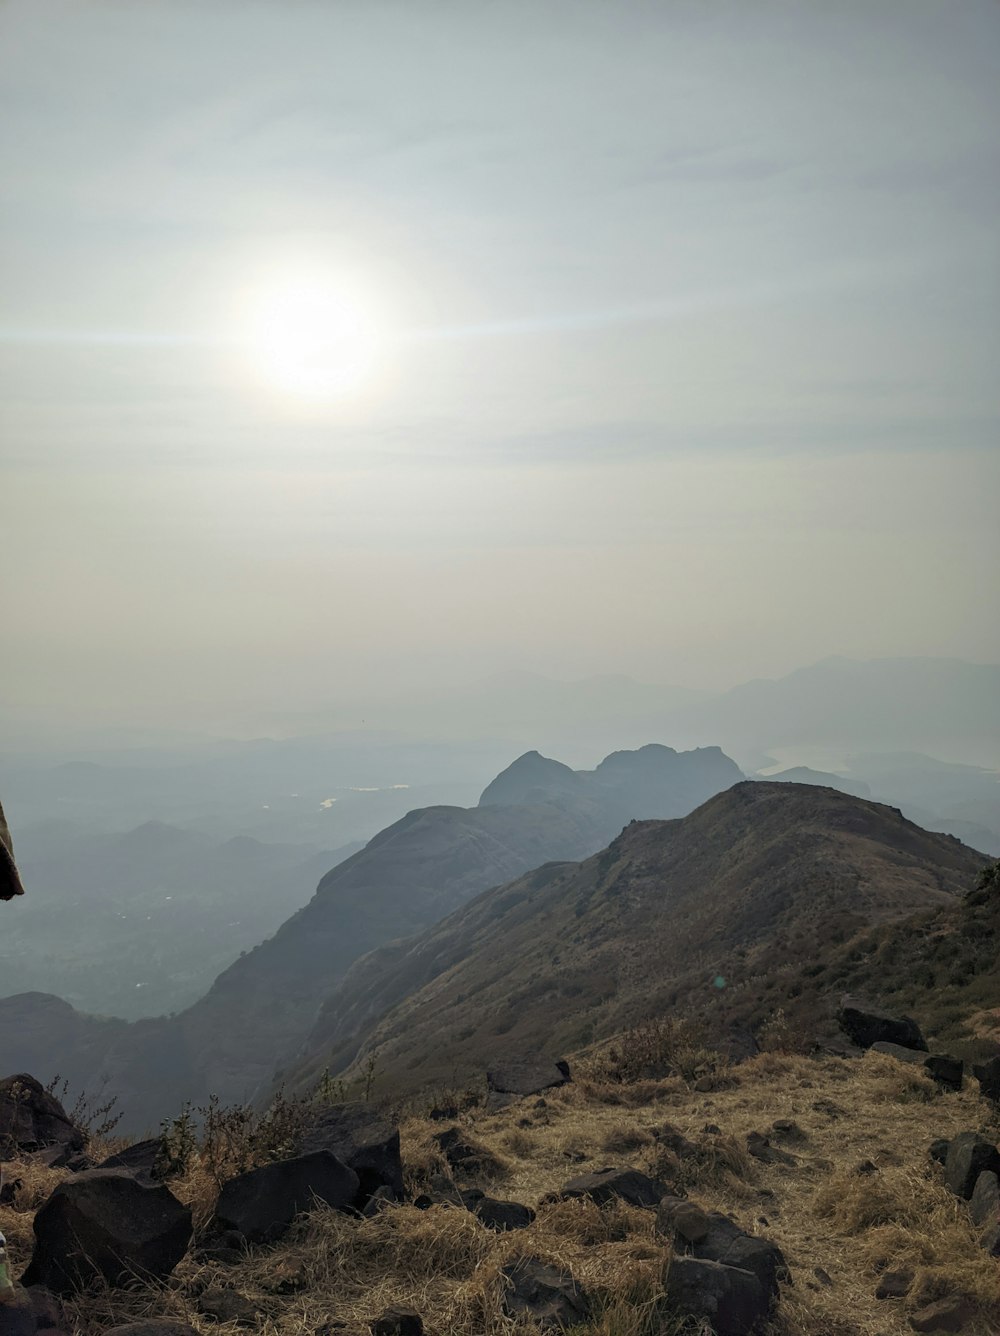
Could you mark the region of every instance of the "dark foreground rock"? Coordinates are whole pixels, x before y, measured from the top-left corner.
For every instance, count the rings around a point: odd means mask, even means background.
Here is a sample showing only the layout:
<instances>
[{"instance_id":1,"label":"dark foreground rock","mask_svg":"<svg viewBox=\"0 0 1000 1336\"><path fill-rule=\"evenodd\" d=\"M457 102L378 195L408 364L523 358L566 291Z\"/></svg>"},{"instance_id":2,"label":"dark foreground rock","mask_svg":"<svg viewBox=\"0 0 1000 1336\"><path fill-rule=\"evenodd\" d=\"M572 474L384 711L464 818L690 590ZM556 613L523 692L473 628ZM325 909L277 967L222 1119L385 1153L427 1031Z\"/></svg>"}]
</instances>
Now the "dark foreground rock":
<instances>
[{"instance_id":1,"label":"dark foreground rock","mask_svg":"<svg viewBox=\"0 0 1000 1336\"><path fill-rule=\"evenodd\" d=\"M614 1198L618 1198L633 1206L655 1208L668 1191L664 1184L637 1170L607 1168L602 1170L577 1176L564 1185L558 1195L563 1198L590 1197L598 1206Z\"/></svg>"},{"instance_id":2,"label":"dark foreground rock","mask_svg":"<svg viewBox=\"0 0 1000 1336\"><path fill-rule=\"evenodd\" d=\"M402 1305L394 1305L386 1310L370 1324L371 1336L423 1336L424 1330L422 1318L416 1310Z\"/></svg>"},{"instance_id":3,"label":"dark foreground rock","mask_svg":"<svg viewBox=\"0 0 1000 1336\"><path fill-rule=\"evenodd\" d=\"M756 1277L750 1272L709 1260L681 1256L673 1258L668 1272L666 1288L668 1307L671 1315L689 1317L709 1323L716 1336L748 1336L765 1321L769 1310L768 1298Z\"/></svg>"},{"instance_id":4,"label":"dark foreground rock","mask_svg":"<svg viewBox=\"0 0 1000 1336\"><path fill-rule=\"evenodd\" d=\"M534 1210L517 1202L500 1200L488 1196L479 1190L470 1190L462 1194L462 1200L467 1209L476 1215L486 1227L496 1232L505 1232L528 1227L535 1218Z\"/></svg>"},{"instance_id":5,"label":"dark foreground rock","mask_svg":"<svg viewBox=\"0 0 1000 1336\"><path fill-rule=\"evenodd\" d=\"M103 1169L122 1169L128 1171L139 1182L148 1186L166 1180L171 1176L167 1149L163 1137L156 1137L136 1143L102 1161L96 1168Z\"/></svg>"},{"instance_id":6,"label":"dark foreground rock","mask_svg":"<svg viewBox=\"0 0 1000 1336\"><path fill-rule=\"evenodd\" d=\"M357 1174L359 1181L359 1199L357 1205L361 1206L382 1186L388 1187L399 1201L404 1196L403 1177L398 1126L363 1102L354 1102L325 1109L303 1138L300 1148L302 1154L318 1151L329 1151Z\"/></svg>"},{"instance_id":7,"label":"dark foreground rock","mask_svg":"<svg viewBox=\"0 0 1000 1336\"><path fill-rule=\"evenodd\" d=\"M947 1089L958 1091L962 1089L964 1070L964 1062L946 1055L934 1054L885 1041L879 1041L872 1045L872 1050L892 1057L901 1062L922 1067L940 1085Z\"/></svg>"},{"instance_id":8,"label":"dark foreground rock","mask_svg":"<svg viewBox=\"0 0 1000 1336\"><path fill-rule=\"evenodd\" d=\"M284 1234L296 1216L311 1209L317 1200L337 1209L352 1208L358 1195L358 1175L329 1151L318 1151L266 1165L225 1182L220 1194L212 1229L234 1231L250 1242L273 1243Z\"/></svg>"},{"instance_id":9,"label":"dark foreground rock","mask_svg":"<svg viewBox=\"0 0 1000 1336\"><path fill-rule=\"evenodd\" d=\"M491 1092L520 1097L540 1093L569 1083L572 1079L569 1066L565 1061L550 1062L526 1061L506 1064L487 1070L487 1086Z\"/></svg>"},{"instance_id":10,"label":"dark foreground rock","mask_svg":"<svg viewBox=\"0 0 1000 1336\"><path fill-rule=\"evenodd\" d=\"M556 1331L582 1324L589 1317L591 1306L587 1296L578 1289L571 1275L548 1265L533 1257L522 1257L501 1270L504 1310L511 1319L526 1318L533 1320L542 1331Z\"/></svg>"},{"instance_id":11,"label":"dark foreground rock","mask_svg":"<svg viewBox=\"0 0 1000 1336\"><path fill-rule=\"evenodd\" d=\"M927 1044L916 1022L908 1016L896 1017L876 1006L854 997L844 996L837 1014L837 1021L852 1041L860 1047L866 1049L881 1041L897 1044L906 1048L927 1051Z\"/></svg>"},{"instance_id":12,"label":"dark foreground rock","mask_svg":"<svg viewBox=\"0 0 1000 1336\"><path fill-rule=\"evenodd\" d=\"M779 1292L779 1281L788 1279L788 1267L781 1249L769 1239L747 1233L730 1217L718 1212L707 1213L707 1231L703 1237L690 1244L690 1251L694 1257L749 1271L755 1275L769 1301L776 1300Z\"/></svg>"},{"instance_id":13,"label":"dark foreground rock","mask_svg":"<svg viewBox=\"0 0 1000 1336\"><path fill-rule=\"evenodd\" d=\"M129 1174L120 1170L89 1170L59 1184L34 1218L36 1244L31 1262L22 1279L25 1285L39 1285L64 1296L100 1279L112 1286L125 1286L137 1276L163 1280L184 1256L192 1235L191 1212L163 1186L148 1187L141 1185Z\"/></svg>"},{"instance_id":14,"label":"dark foreground rock","mask_svg":"<svg viewBox=\"0 0 1000 1336\"><path fill-rule=\"evenodd\" d=\"M965 1295L952 1295L920 1308L910 1315L909 1322L914 1331L923 1333L942 1332L954 1333L962 1331L975 1317L975 1305Z\"/></svg>"},{"instance_id":15,"label":"dark foreground rock","mask_svg":"<svg viewBox=\"0 0 1000 1336\"><path fill-rule=\"evenodd\" d=\"M973 1065L973 1073L979 1084L982 1096L994 1102L1000 1103L1000 1055L980 1064Z\"/></svg>"},{"instance_id":16,"label":"dark foreground rock","mask_svg":"<svg viewBox=\"0 0 1000 1336\"><path fill-rule=\"evenodd\" d=\"M11 1158L18 1154L37 1151L50 1146L62 1146L69 1152L81 1152L85 1141L81 1130L74 1126L60 1102L29 1074L17 1074L0 1080L0 1159Z\"/></svg>"},{"instance_id":17,"label":"dark foreground rock","mask_svg":"<svg viewBox=\"0 0 1000 1336\"><path fill-rule=\"evenodd\" d=\"M970 1200L980 1174L986 1171L1000 1174L1000 1153L995 1145L974 1131L966 1131L953 1138L950 1142L944 1168L945 1182L949 1189L959 1197Z\"/></svg>"}]
</instances>

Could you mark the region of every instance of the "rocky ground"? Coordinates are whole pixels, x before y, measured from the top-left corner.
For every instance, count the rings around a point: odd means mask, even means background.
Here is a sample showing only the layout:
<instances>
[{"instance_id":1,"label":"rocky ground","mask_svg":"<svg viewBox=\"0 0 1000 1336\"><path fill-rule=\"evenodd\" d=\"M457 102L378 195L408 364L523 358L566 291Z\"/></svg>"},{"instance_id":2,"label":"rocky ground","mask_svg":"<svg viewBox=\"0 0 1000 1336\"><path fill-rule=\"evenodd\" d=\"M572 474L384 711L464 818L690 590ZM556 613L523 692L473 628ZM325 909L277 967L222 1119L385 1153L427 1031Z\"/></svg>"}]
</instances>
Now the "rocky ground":
<instances>
[{"instance_id":1,"label":"rocky ground","mask_svg":"<svg viewBox=\"0 0 1000 1336\"><path fill-rule=\"evenodd\" d=\"M393 1127L368 1107L353 1105L353 1141L322 1118L300 1145L334 1177L322 1180L327 1199L264 1242L275 1199L271 1180L232 1178L219 1196L226 1158L215 1145L185 1153L186 1167L165 1186L114 1190L163 1194L173 1203L152 1230L135 1215L127 1228L168 1253L158 1282L95 1283L83 1291L66 1278L67 1237L38 1250L26 1278L66 1292L55 1304L35 1289L35 1315L16 1303L0 1309L0 1334L18 1336L50 1328L90 1336L139 1322L147 1336L256 1330L263 1335L479 1336L569 1330L580 1336L662 1336L683 1330L733 1336L753 1330L780 1336L887 1336L915 1331L960 1331L981 1336L1000 1331L1000 1214L993 1179L1000 1115L971 1077L955 1092L934 1081L922 1065L886 1054L800 1056L774 1051L701 1077L629 1081L613 1080L606 1059L580 1063L565 1085L468 1103L460 1097L399 1111L400 1161L394 1161ZM15 1276L33 1257L35 1216L53 1215L52 1190L93 1180L24 1155L6 1163L0 1218ZM147 1182L150 1160L139 1153L130 1171ZM328 1154L335 1133L342 1161Z\"/></svg>"}]
</instances>

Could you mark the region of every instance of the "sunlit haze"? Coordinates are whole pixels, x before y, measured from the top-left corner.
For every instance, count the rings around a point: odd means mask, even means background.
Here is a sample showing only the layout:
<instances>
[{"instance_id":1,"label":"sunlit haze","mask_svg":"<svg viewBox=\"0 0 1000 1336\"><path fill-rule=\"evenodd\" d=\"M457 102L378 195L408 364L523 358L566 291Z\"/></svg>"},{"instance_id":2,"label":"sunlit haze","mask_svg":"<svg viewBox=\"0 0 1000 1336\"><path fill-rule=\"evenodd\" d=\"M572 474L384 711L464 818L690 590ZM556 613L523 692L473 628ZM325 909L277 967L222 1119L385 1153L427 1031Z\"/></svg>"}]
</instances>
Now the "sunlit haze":
<instances>
[{"instance_id":1,"label":"sunlit haze","mask_svg":"<svg viewBox=\"0 0 1000 1336\"><path fill-rule=\"evenodd\" d=\"M277 711L353 701L344 723L371 723L365 708L519 669L570 680L620 672L644 682L719 689L837 655L998 658L998 438L1000 9L990 0L846 0L842 3L436 3L93 3L11 0L0 9L3 312L0 318L0 548L4 578L4 719L8 725L263 728Z\"/></svg>"}]
</instances>

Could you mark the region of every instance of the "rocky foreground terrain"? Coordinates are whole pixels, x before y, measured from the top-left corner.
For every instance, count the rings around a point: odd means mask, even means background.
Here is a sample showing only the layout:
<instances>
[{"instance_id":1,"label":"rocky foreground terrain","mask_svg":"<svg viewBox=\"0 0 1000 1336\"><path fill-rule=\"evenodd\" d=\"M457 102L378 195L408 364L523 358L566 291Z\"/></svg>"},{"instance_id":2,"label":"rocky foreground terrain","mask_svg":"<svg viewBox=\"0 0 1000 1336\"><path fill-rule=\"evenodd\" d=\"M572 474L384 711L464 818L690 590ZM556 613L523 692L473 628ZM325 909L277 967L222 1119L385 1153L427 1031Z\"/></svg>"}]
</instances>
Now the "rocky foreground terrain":
<instances>
[{"instance_id":1,"label":"rocky foreground terrain","mask_svg":"<svg viewBox=\"0 0 1000 1336\"><path fill-rule=\"evenodd\" d=\"M66 1333L171 1336L247 1331L315 1336L491 1336L566 1331L581 1336L669 1336L683 1331L731 1336L880 1336L917 1331L960 1331L979 1336L1000 1331L1000 1059L969 1069L927 1049L918 1025L858 1002L841 1005L841 1052L789 1053L780 1042L735 1067L700 1048L685 1025L665 1022L626 1033L566 1064L523 1063L494 1070L480 1087L411 1098L404 1107L342 1100L345 1092L330 1081L300 1101L279 1100L267 1114L213 1107L198 1134L184 1112L157 1139L130 1146L88 1137L30 1077L0 1084L0 1130L6 1146L0 1217L17 1286L0 1313L1 1336Z\"/></svg>"}]
</instances>

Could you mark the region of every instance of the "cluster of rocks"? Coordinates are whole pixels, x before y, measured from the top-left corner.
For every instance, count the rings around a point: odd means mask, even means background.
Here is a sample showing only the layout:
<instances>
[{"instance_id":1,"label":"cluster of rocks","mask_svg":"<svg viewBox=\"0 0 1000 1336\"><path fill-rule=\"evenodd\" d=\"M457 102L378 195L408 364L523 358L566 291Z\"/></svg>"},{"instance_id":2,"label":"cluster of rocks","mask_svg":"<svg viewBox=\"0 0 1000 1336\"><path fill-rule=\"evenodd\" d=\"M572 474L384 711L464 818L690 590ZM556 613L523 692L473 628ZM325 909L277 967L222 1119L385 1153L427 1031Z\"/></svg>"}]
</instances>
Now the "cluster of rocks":
<instances>
[{"instance_id":1,"label":"cluster of rocks","mask_svg":"<svg viewBox=\"0 0 1000 1336\"><path fill-rule=\"evenodd\" d=\"M945 1054L932 1054L917 1022L908 1016L896 1017L872 1004L848 995L842 999L836 1020L857 1051L871 1050L891 1056L898 1061L919 1067L928 1073L943 1090L961 1090L964 1078L964 1062Z\"/></svg>"}]
</instances>

